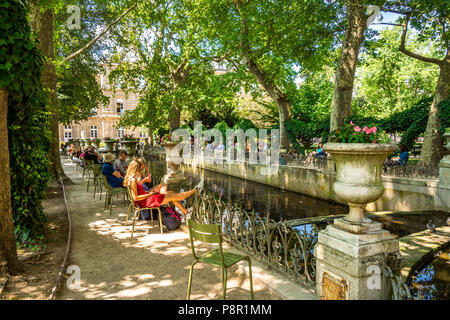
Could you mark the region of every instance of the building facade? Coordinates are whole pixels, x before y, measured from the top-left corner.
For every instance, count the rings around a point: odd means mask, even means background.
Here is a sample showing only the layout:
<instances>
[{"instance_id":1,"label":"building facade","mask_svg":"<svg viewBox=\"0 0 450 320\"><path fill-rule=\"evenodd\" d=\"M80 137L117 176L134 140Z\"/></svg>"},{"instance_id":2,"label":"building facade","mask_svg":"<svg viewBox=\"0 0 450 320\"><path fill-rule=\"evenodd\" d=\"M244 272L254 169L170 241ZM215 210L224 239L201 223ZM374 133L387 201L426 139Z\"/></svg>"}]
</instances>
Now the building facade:
<instances>
[{"instance_id":1,"label":"building facade","mask_svg":"<svg viewBox=\"0 0 450 320\"><path fill-rule=\"evenodd\" d=\"M103 106L98 106L96 115L85 121L80 122L79 124L73 123L69 125L59 125L59 134L60 142L66 142L70 139L88 139L97 138L101 139L108 138L120 138L125 134L144 139L148 137L148 130L145 128L138 129L124 128L117 127L117 123L125 111L134 109L139 103L139 93L126 93L119 89L113 91L108 81L109 69L105 67L106 72L97 76L104 94L110 98L109 105Z\"/></svg>"}]
</instances>

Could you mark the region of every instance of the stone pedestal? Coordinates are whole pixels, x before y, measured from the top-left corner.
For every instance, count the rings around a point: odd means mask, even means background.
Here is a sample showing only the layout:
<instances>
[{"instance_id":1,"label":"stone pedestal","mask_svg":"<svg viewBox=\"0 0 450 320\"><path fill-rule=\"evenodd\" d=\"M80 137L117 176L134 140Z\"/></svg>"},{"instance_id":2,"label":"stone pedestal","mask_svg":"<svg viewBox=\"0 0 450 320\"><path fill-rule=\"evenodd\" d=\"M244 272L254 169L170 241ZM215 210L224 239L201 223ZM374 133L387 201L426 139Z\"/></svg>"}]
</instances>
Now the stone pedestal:
<instances>
[{"instance_id":1,"label":"stone pedestal","mask_svg":"<svg viewBox=\"0 0 450 320\"><path fill-rule=\"evenodd\" d=\"M180 165L182 161L180 154L181 150L179 152L175 147L180 143L176 142L169 142L162 145L165 147L166 152L167 174L163 177L162 181L168 185L168 190L173 191L180 191L181 184L187 180L180 171Z\"/></svg>"},{"instance_id":2,"label":"stone pedestal","mask_svg":"<svg viewBox=\"0 0 450 320\"><path fill-rule=\"evenodd\" d=\"M343 218L336 219L333 225L328 225L326 229L320 232L314 252L316 259L316 292L319 299L332 300L379 300L388 298L388 289L383 274L383 265L389 265L392 269L397 270L401 264L398 241L387 231L382 229L382 224L377 222L354 223Z\"/></svg>"},{"instance_id":3,"label":"stone pedestal","mask_svg":"<svg viewBox=\"0 0 450 320\"><path fill-rule=\"evenodd\" d=\"M445 211L450 212L450 153L440 161L439 166L439 182L437 191L437 195L440 201L440 208ZM450 132L448 128L447 131L443 136L447 140L446 149L450 151Z\"/></svg>"}]
</instances>

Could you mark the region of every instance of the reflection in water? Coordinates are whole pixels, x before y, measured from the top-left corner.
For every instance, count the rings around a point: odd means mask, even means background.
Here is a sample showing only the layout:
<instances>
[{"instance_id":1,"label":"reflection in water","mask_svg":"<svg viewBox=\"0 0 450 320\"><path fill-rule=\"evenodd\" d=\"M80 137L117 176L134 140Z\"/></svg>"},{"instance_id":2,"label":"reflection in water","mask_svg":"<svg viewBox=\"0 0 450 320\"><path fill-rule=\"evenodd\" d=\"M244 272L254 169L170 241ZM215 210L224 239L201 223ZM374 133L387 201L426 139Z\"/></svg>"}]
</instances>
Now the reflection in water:
<instances>
[{"instance_id":1,"label":"reflection in water","mask_svg":"<svg viewBox=\"0 0 450 320\"><path fill-rule=\"evenodd\" d=\"M437 257L430 261L420 270L419 268L411 278L411 285L410 283L411 292L414 296L426 300L450 300L450 249L447 249L447 251L439 253Z\"/></svg>"},{"instance_id":2,"label":"reflection in water","mask_svg":"<svg viewBox=\"0 0 450 320\"><path fill-rule=\"evenodd\" d=\"M203 176L206 190L222 196L223 199L234 203L239 202L247 210L253 209L257 212L264 214L270 214L270 218L277 221L281 219L291 219L341 214L348 214L348 208L343 205L303 195L297 193L234 177L199 168L193 168L189 166L182 166L183 173L187 180L185 188L195 186ZM165 161L151 156L148 160L150 169L155 177L162 177L166 172L166 166Z\"/></svg>"}]
</instances>

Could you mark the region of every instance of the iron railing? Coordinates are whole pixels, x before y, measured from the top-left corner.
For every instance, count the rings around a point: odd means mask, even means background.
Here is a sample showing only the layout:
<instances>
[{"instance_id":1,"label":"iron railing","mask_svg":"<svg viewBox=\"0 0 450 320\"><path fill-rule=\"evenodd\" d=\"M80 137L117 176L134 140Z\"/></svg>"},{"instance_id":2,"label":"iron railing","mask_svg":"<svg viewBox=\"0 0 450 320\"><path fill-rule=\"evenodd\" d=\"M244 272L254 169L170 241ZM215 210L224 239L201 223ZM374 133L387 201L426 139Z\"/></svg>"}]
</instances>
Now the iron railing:
<instances>
[{"instance_id":1,"label":"iron railing","mask_svg":"<svg viewBox=\"0 0 450 320\"><path fill-rule=\"evenodd\" d=\"M218 224L222 226L222 235L224 240L234 247L243 250L255 258L268 264L269 268L275 268L293 280L312 284L315 283L315 260L313 252L318 236L318 232L326 227L327 222L323 222L294 226L290 226L286 220L277 222L271 219L270 216L264 217L253 211L244 210L241 206L223 201L219 198L200 192L189 198L188 206L191 210L191 218L202 223Z\"/></svg>"}]
</instances>

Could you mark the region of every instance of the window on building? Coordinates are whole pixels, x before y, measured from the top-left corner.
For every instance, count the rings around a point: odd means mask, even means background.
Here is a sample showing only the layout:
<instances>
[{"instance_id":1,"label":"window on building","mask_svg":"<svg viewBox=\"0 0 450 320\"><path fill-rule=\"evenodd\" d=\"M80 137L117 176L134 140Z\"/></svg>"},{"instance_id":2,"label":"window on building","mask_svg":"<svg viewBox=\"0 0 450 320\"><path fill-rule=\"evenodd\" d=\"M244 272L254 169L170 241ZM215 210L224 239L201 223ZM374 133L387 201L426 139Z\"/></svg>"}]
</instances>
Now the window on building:
<instances>
[{"instance_id":1,"label":"window on building","mask_svg":"<svg viewBox=\"0 0 450 320\"><path fill-rule=\"evenodd\" d=\"M71 139L72 137L72 130L71 126L69 126L65 125L64 128L64 138L67 139Z\"/></svg>"},{"instance_id":2,"label":"window on building","mask_svg":"<svg viewBox=\"0 0 450 320\"><path fill-rule=\"evenodd\" d=\"M141 138L146 138L147 134L146 136L146 130L145 129L141 129L139 132L140 139Z\"/></svg>"},{"instance_id":3,"label":"window on building","mask_svg":"<svg viewBox=\"0 0 450 320\"><path fill-rule=\"evenodd\" d=\"M97 126L91 126L90 129L90 137L93 138L98 138L98 130Z\"/></svg>"},{"instance_id":4,"label":"window on building","mask_svg":"<svg viewBox=\"0 0 450 320\"><path fill-rule=\"evenodd\" d=\"M124 128L122 127L118 129L118 137L121 138L123 137L124 133Z\"/></svg>"},{"instance_id":5,"label":"window on building","mask_svg":"<svg viewBox=\"0 0 450 320\"><path fill-rule=\"evenodd\" d=\"M116 105L117 109L117 113L123 113L124 111L123 103L117 103Z\"/></svg>"}]
</instances>

